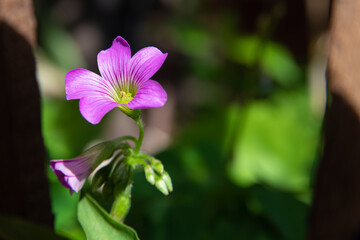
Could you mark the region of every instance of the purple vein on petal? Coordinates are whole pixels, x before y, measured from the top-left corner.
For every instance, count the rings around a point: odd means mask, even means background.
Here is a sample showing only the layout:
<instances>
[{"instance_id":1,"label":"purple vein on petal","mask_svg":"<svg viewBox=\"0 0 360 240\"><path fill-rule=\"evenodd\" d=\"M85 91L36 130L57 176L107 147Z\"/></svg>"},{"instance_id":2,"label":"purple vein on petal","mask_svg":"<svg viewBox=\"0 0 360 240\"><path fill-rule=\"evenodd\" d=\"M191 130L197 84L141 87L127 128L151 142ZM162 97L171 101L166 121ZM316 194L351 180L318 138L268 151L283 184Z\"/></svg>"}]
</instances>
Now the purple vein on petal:
<instances>
[{"instance_id":1,"label":"purple vein on petal","mask_svg":"<svg viewBox=\"0 0 360 240\"><path fill-rule=\"evenodd\" d=\"M163 53L155 47L147 47L140 50L131 58L130 63L130 75L135 85L139 86L145 81L152 77L159 69L161 67L167 56L167 53Z\"/></svg>"},{"instance_id":2,"label":"purple vein on petal","mask_svg":"<svg viewBox=\"0 0 360 240\"><path fill-rule=\"evenodd\" d=\"M98 55L97 60L98 58L98 64L99 70L103 78L110 82L113 87L118 87L126 76L127 68L128 63L131 57L131 52L130 47L126 40L121 37L117 37L113 42L111 47L106 50L101 51Z\"/></svg>"},{"instance_id":3,"label":"purple vein on petal","mask_svg":"<svg viewBox=\"0 0 360 240\"><path fill-rule=\"evenodd\" d=\"M165 91L162 87L158 82L152 80L148 80L142 84L133 99L128 103L128 107L131 109L141 109L150 108L163 107L167 100L167 95Z\"/></svg>"},{"instance_id":4,"label":"purple vein on petal","mask_svg":"<svg viewBox=\"0 0 360 240\"><path fill-rule=\"evenodd\" d=\"M113 94L113 90L111 86L102 78L96 74L92 72L85 69L75 69L67 73L65 77L65 87L67 99L79 99L92 93L93 92L99 92L110 96Z\"/></svg>"},{"instance_id":5,"label":"purple vein on petal","mask_svg":"<svg viewBox=\"0 0 360 240\"><path fill-rule=\"evenodd\" d=\"M108 96L104 96L101 94L94 95L94 94L90 97L85 97L80 99L80 103L79 104L81 113L86 120L93 124L96 124L100 122L104 115L114 108L122 104L116 102Z\"/></svg>"}]
</instances>

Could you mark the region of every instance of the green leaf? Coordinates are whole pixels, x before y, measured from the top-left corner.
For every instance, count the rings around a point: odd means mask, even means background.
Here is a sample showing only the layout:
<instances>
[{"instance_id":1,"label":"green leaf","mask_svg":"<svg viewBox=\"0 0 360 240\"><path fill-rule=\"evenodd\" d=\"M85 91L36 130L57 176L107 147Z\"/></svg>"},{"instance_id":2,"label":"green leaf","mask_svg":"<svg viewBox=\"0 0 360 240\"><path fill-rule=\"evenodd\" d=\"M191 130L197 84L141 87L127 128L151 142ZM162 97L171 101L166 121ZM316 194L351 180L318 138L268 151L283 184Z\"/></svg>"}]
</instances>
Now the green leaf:
<instances>
[{"instance_id":1,"label":"green leaf","mask_svg":"<svg viewBox=\"0 0 360 240\"><path fill-rule=\"evenodd\" d=\"M124 240L137 240L139 239L135 231L131 228L114 220L91 196L85 195L79 203L78 210L78 217L81 224L86 234L88 240L94 240L98 239L107 240L119 239Z\"/></svg>"},{"instance_id":2,"label":"green leaf","mask_svg":"<svg viewBox=\"0 0 360 240\"><path fill-rule=\"evenodd\" d=\"M291 53L283 46L281 44L267 40L261 40L259 36L255 35L243 36L235 39L228 49L228 56L234 61L248 67L253 67L259 64L260 70L279 84L283 86L290 86L300 81L302 74L301 70Z\"/></svg>"},{"instance_id":3,"label":"green leaf","mask_svg":"<svg viewBox=\"0 0 360 240\"><path fill-rule=\"evenodd\" d=\"M267 101L261 100L255 101L248 106L245 113L243 113L244 124L242 128L238 129L237 138L234 147L234 161L229 166L229 171L231 179L237 184L241 186L250 186L254 184L264 182L273 187L285 190L298 191L307 191L309 182L309 175L313 161L316 156L318 138L320 131L321 122L312 116L309 107L307 93L303 89L302 91L279 93Z\"/></svg>"},{"instance_id":4,"label":"green leaf","mask_svg":"<svg viewBox=\"0 0 360 240\"><path fill-rule=\"evenodd\" d=\"M15 217L5 216L0 216L0 238L3 239L17 240L26 239L32 239L45 240L49 239L58 240L64 240L67 239L56 234L53 230L41 225L33 223L29 221Z\"/></svg>"},{"instance_id":5,"label":"green leaf","mask_svg":"<svg viewBox=\"0 0 360 240\"><path fill-rule=\"evenodd\" d=\"M300 68L297 64L291 53L285 48L281 45L273 42L268 42L265 46L261 56L260 63L262 70L275 81L281 85L286 86L290 86L297 82L301 79L302 73Z\"/></svg>"},{"instance_id":6,"label":"green leaf","mask_svg":"<svg viewBox=\"0 0 360 240\"><path fill-rule=\"evenodd\" d=\"M42 44L46 51L52 58L56 63L66 70L69 70L75 67L85 66L85 62L83 58L80 50L72 36L66 31L61 27L49 19L45 21L44 25L42 29L43 32L42 37Z\"/></svg>"},{"instance_id":7,"label":"green leaf","mask_svg":"<svg viewBox=\"0 0 360 240\"><path fill-rule=\"evenodd\" d=\"M259 58L260 54L259 49L261 41L260 40L258 36L244 36L234 39L234 41L228 49L228 53L231 59L239 63L249 67L253 66L256 63Z\"/></svg>"},{"instance_id":8,"label":"green leaf","mask_svg":"<svg viewBox=\"0 0 360 240\"><path fill-rule=\"evenodd\" d=\"M214 42L212 36L207 31L200 27L198 27L193 24L183 22L178 24L175 32L174 33L176 36L175 41L176 39L175 45L176 43L178 49L186 55L191 56L189 57L205 60L207 61L216 60L213 49L214 47Z\"/></svg>"}]
</instances>

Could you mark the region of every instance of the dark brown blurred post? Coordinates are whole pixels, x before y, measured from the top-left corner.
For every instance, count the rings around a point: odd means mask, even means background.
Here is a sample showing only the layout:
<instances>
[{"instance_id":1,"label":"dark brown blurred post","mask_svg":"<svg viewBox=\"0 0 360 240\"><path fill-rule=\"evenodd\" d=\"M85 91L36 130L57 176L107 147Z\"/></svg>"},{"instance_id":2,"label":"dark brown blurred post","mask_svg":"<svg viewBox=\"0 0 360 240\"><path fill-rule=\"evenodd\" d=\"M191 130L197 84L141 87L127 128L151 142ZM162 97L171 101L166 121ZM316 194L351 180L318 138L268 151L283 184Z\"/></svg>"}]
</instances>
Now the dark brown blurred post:
<instances>
[{"instance_id":1,"label":"dark brown blurred post","mask_svg":"<svg viewBox=\"0 0 360 240\"><path fill-rule=\"evenodd\" d=\"M36 24L32 0L0 0L0 81L1 85L0 104L0 114L1 118L0 133L1 142L0 147L0 214L16 216L32 221L52 226L53 220L50 206L48 184L45 172L45 151L41 131L40 96L35 75L35 62L31 47L35 46L36 32Z\"/></svg>"},{"instance_id":2,"label":"dark brown blurred post","mask_svg":"<svg viewBox=\"0 0 360 240\"><path fill-rule=\"evenodd\" d=\"M330 29L329 59L327 73L329 98L325 121L325 138L324 153L318 168L316 179L313 205L310 215L310 222L308 240L337 240L360 239L360 0L334 0L332 6Z\"/></svg>"}]
</instances>

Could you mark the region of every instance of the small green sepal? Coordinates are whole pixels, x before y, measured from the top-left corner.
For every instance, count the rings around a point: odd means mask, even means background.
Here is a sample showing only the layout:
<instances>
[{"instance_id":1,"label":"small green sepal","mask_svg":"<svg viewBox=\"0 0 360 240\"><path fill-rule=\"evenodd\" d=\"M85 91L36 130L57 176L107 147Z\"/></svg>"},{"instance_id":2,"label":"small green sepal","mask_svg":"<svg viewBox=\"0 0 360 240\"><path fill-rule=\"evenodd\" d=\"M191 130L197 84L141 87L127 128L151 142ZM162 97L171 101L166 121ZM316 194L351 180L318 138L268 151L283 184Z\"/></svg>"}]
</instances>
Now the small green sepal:
<instances>
[{"instance_id":1,"label":"small green sepal","mask_svg":"<svg viewBox=\"0 0 360 240\"><path fill-rule=\"evenodd\" d=\"M137 109L131 109L126 105L119 105L118 108L125 114L131 118L135 120L139 118L140 116L141 110Z\"/></svg>"}]
</instances>

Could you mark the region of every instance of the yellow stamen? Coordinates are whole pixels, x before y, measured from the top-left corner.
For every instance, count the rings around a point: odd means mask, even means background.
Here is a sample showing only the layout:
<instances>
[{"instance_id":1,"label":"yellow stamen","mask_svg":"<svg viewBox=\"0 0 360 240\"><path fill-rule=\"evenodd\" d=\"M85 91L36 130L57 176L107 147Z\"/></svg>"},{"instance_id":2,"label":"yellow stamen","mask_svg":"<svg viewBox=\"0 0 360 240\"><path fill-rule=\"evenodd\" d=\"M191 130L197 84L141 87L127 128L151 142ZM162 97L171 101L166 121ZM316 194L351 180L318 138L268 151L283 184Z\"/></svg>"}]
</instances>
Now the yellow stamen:
<instances>
[{"instance_id":1,"label":"yellow stamen","mask_svg":"<svg viewBox=\"0 0 360 240\"><path fill-rule=\"evenodd\" d=\"M117 101L120 103L126 104L132 100L133 98L131 93L128 93L124 91L120 91Z\"/></svg>"}]
</instances>

